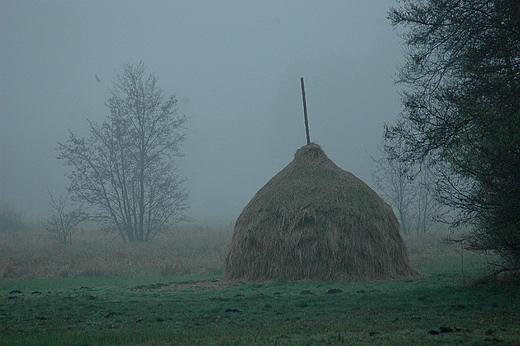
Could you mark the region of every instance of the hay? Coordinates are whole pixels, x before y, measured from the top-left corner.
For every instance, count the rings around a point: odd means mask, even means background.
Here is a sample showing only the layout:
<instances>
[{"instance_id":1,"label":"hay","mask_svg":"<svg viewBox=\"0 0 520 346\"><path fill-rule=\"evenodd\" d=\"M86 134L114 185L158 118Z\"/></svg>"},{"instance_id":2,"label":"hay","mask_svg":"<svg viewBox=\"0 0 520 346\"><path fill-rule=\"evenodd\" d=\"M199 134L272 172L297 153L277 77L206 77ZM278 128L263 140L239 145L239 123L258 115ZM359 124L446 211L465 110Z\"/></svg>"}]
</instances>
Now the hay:
<instances>
[{"instance_id":1,"label":"hay","mask_svg":"<svg viewBox=\"0 0 520 346\"><path fill-rule=\"evenodd\" d=\"M396 279L420 275L409 263L407 249L399 233L400 226L391 208L367 185L352 174L336 166L326 155L319 145L312 143L297 150L293 161L261 188L243 210L236 222L234 235L226 258L224 280L260 281L265 280L331 280L355 282L360 281Z\"/></svg>"}]
</instances>

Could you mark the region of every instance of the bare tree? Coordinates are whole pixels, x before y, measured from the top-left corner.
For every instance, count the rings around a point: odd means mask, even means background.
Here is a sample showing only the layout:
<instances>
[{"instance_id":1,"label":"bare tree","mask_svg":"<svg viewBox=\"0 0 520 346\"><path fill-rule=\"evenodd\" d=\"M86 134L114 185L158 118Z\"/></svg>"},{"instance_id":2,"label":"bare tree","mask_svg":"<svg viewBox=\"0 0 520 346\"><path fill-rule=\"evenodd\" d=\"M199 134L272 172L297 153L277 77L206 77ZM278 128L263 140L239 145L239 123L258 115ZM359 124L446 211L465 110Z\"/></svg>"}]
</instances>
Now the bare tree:
<instances>
[{"instance_id":1,"label":"bare tree","mask_svg":"<svg viewBox=\"0 0 520 346\"><path fill-rule=\"evenodd\" d=\"M442 218L445 214L447 209L437 200L436 190L432 186L433 180L429 168L424 164L419 165L402 159L403 143L391 142L387 140L380 151L381 159L372 158L377 167L372 176L376 188L385 200L394 207L401 225L402 232L406 235L423 234L429 232Z\"/></svg>"},{"instance_id":2,"label":"bare tree","mask_svg":"<svg viewBox=\"0 0 520 346\"><path fill-rule=\"evenodd\" d=\"M388 203L394 207L401 225L401 230L405 235L409 235L412 231L412 207L415 200L413 177L409 164L397 158L392 157L388 151L381 149L381 159L372 158L377 165L376 169L372 175L372 180L374 181L376 189Z\"/></svg>"},{"instance_id":3,"label":"bare tree","mask_svg":"<svg viewBox=\"0 0 520 346\"><path fill-rule=\"evenodd\" d=\"M111 96L106 104L110 111L110 117L100 125L89 121L90 137L79 138L71 132L66 143L59 143L60 158L74 169L68 174L71 184L68 189L78 201L95 207L97 219L105 222L109 229L118 233L124 241L135 242L148 241L178 222L187 218L184 212L187 208L187 194L180 186L186 180L180 177L174 158L182 156L180 146L186 137L182 127L187 117L177 115L177 101L174 96L165 97L162 90L157 85L158 78L153 74L145 75L145 66L143 62L136 65L124 64L111 90Z\"/></svg>"},{"instance_id":4,"label":"bare tree","mask_svg":"<svg viewBox=\"0 0 520 346\"><path fill-rule=\"evenodd\" d=\"M56 197L49 192L50 217L44 219L42 223L43 227L47 230L56 241L62 244L72 244L72 236L77 229L77 226L82 222L88 219L88 214L84 212L81 206L73 208L69 196L64 196Z\"/></svg>"},{"instance_id":5,"label":"bare tree","mask_svg":"<svg viewBox=\"0 0 520 346\"><path fill-rule=\"evenodd\" d=\"M446 227L446 225L453 215L449 213L449 209L444 204L440 202L440 197L438 193L434 176L429 167L425 165L421 165L421 168L416 175L413 183L415 200L412 218L414 226L413 227L418 235L427 233L434 229L438 230L439 228Z\"/></svg>"}]
</instances>

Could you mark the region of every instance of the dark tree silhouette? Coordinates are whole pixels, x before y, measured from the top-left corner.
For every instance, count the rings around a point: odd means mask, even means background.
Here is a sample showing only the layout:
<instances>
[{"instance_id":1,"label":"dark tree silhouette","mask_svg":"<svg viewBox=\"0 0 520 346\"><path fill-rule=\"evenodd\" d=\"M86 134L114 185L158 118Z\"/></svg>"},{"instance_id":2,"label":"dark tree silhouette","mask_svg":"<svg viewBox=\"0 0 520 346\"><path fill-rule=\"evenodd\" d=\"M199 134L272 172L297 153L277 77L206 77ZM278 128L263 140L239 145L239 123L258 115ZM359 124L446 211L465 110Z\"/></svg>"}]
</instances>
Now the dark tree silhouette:
<instances>
[{"instance_id":1,"label":"dark tree silhouette","mask_svg":"<svg viewBox=\"0 0 520 346\"><path fill-rule=\"evenodd\" d=\"M400 159L413 163L428 162L437 172L433 182L439 197L444 203L461 211L454 225L467 224L475 230L465 237L472 249L496 251L510 267L520 267L520 1L509 0L404 0L400 7L391 10L389 16L394 26L406 28L402 36L407 47L406 60L399 72L399 81L406 87L403 95L404 111L398 123L386 131L385 135L388 140L399 138L405 142L406 149Z\"/></svg>"}]
</instances>

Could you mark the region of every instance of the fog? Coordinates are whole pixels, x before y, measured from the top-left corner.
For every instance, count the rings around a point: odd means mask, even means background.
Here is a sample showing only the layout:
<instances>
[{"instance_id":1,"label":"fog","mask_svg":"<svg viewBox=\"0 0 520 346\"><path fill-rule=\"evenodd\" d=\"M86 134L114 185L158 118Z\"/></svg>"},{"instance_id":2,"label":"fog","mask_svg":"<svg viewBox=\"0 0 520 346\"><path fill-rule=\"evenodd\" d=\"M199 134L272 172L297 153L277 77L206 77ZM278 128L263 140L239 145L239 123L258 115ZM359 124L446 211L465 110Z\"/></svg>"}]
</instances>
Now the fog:
<instances>
[{"instance_id":1,"label":"fog","mask_svg":"<svg viewBox=\"0 0 520 346\"><path fill-rule=\"evenodd\" d=\"M384 123L393 123L400 110L399 97L394 81L396 65L402 56L399 40L385 16L395 1L382 0L294 1L105 1L16 1L0 0L0 200L21 209L31 218L40 218L48 212L47 191L57 194L64 193L69 180L63 175L67 169L56 157L57 141L66 141L69 130L83 136L88 135L87 119L102 122L109 113L104 104L109 96L109 88L121 64L145 61L148 73L155 73L166 96L174 93L179 101L179 113L189 117L183 150L186 156L178 160L180 173L188 178L185 187L190 193L190 215L202 222L216 218L232 220L263 185L292 160L294 152L306 143L300 85L300 76L305 78L311 140L320 144L337 165L354 174L369 184L374 165L369 155L377 155Z\"/></svg>"}]
</instances>

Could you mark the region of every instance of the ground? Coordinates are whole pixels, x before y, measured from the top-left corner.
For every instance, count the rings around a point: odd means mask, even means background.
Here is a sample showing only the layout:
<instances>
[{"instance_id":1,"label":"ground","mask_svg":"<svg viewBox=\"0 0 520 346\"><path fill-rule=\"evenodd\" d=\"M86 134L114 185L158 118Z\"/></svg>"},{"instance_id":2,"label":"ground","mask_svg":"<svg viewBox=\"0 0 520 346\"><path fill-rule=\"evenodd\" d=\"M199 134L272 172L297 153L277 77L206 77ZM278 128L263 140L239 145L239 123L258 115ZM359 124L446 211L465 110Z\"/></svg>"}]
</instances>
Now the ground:
<instances>
[{"instance_id":1,"label":"ground","mask_svg":"<svg viewBox=\"0 0 520 346\"><path fill-rule=\"evenodd\" d=\"M181 273L138 269L129 265L130 259L122 255L106 254L107 258L124 258L125 266L111 268L110 275L101 270L85 272L71 268L63 276L47 262L45 270L33 268L32 274L20 270L4 276L0 283L0 345L287 345L431 345L448 344L471 345L520 345L520 287L517 280L478 280L490 270L492 257L458 250L454 248L437 248L421 251L412 248L412 264L425 275L421 277L401 280L357 283L304 281L292 282L281 281L254 283L227 282L221 281L223 256L208 257L207 263L201 260L190 270L185 269ZM132 258L151 253L150 247L132 249ZM185 255L194 258L203 253L185 247ZM4 247L2 267L8 257L17 258ZM165 258L173 265L176 257Z\"/></svg>"}]
</instances>

